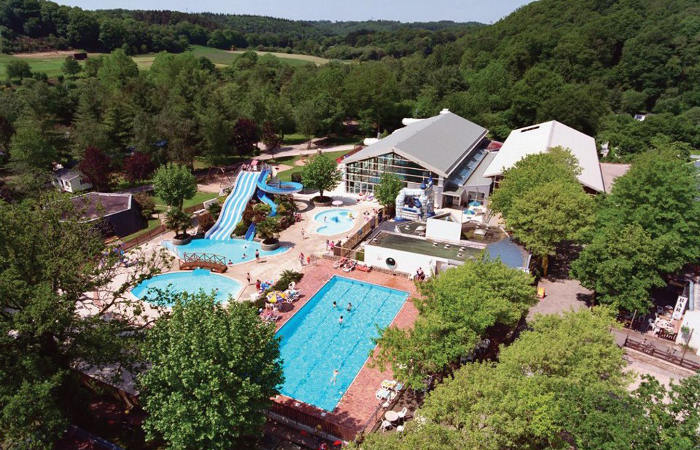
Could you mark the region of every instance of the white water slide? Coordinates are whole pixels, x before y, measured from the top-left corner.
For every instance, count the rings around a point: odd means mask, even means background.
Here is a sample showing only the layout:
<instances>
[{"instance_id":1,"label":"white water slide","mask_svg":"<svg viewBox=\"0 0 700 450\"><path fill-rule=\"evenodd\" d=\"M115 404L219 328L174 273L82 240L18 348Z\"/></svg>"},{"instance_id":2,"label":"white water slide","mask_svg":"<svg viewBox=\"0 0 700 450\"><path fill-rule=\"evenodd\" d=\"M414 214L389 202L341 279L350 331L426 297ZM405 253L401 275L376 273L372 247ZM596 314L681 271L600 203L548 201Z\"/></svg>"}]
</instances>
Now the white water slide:
<instances>
[{"instance_id":1,"label":"white water slide","mask_svg":"<svg viewBox=\"0 0 700 450\"><path fill-rule=\"evenodd\" d=\"M212 228L205 234L205 238L215 240L225 240L230 239L231 234L241 219L246 206L254 194L256 189L258 179L262 173L259 172L241 171L236 180L234 188L225 201L218 219Z\"/></svg>"}]
</instances>

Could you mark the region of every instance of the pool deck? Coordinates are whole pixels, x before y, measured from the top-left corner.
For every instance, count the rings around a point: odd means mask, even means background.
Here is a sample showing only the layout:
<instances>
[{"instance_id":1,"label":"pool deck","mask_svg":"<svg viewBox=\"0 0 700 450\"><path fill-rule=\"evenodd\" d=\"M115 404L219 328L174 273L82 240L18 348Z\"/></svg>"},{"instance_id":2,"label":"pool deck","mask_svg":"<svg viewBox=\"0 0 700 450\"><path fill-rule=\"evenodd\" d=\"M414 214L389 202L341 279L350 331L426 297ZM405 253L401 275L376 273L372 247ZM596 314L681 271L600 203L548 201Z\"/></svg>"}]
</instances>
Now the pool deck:
<instances>
[{"instance_id":1,"label":"pool deck","mask_svg":"<svg viewBox=\"0 0 700 450\"><path fill-rule=\"evenodd\" d=\"M328 412L280 394L273 399L278 404L295 409L303 413L317 418L321 421L330 422L343 428L348 433L341 438L348 439L362 431L380 403L375 397L383 379L394 379L390 367L383 371L376 368L368 368L369 358L358 373L356 377L333 411ZM415 283L403 277L391 275L374 271L367 273L356 270L348 273L333 268L333 262L325 259L316 259L303 268L304 277L296 286L302 293L302 298L294 304L293 309L279 313L282 317L277 323L277 331L317 293L322 286L334 275L376 284L408 292L408 298L393 320L391 325L401 328L410 328L419 314L411 299L418 295Z\"/></svg>"}]
</instances>

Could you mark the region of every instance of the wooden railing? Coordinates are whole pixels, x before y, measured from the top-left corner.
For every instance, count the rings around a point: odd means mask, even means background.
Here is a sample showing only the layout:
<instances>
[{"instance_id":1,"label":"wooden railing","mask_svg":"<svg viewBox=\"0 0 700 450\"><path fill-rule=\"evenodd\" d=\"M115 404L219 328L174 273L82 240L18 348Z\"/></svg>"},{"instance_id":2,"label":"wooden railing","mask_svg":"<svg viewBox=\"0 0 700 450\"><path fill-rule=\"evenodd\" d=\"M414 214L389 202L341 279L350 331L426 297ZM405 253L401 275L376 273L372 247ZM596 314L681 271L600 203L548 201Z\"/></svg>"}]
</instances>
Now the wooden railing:
<instances>
[{"instance_id":1,"label":"wooden railing","mask_svg":"<svg viewBox=\"0 0 700 450\"><path fill-rule=\"evenodd\" d=\"M336 256L345 257L369 234L384 220L383 211L380 210L378 214L372 217L359 229L350 236L346 241L342 242L340 247L335 247L333 253Z\"/></svg>"},{"instance_id":2,"label":"wooden railing","mask_svg":"<svg viewBox=\"0 0 700 450\"><path fill-rule=\"evenodd\" d=\"M675 352L671 352L669 348L664 349L660 349L652 343L634 340L628 336L625 339L623 346L639 351L654 357L685 368L695 371L700 371L700 363L685 358L685 350L681 356L675 354Z\"/></svg>"},{"instance_id":3,"label":"wooden railing","mask_svg":"<svg viewBox=\"0 0 700 450\"><path fill-rule=\"evenodd\" d=\"M227 271L226 258L220 255L204 253L184 253L183 258L180 262L179 267L182 270L190 270L198 268L204 268L209 269L215 272L222 272Z\"/></svg>"},{"instance_id":4,"label":"wooden railing","mask_svg":"<svg viewBox=\"0 0 700 450\"><path fill-rule=\"evenodd\" d=\"M157 236L167 231L167 228L162 223L154 228L134 238L129 240L122 243L122 248L126 251L152 239Z\"/></svg>"}]
</instances>

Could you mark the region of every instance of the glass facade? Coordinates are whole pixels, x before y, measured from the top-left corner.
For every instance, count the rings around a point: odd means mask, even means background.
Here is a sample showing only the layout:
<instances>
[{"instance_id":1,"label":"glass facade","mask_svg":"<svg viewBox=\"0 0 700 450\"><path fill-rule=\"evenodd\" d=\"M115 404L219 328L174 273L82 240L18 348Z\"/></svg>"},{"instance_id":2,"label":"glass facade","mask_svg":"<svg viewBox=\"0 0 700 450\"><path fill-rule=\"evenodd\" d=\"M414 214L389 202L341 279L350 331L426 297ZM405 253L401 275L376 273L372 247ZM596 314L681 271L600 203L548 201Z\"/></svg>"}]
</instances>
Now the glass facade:
<instances>
[{"instance_id":1,"label":"glass facade","mask_svg":"<svg viewBox=\"0 0 700 450\"><path fill-rule=\"evenodd\" d=\"M374 188L379 182L382 173L386 172L395 174L406 183L413 183L420 184L432 177L436 184L438 180L438 175L409 160L393 153L389 153L370 158L365 160L347 163L345 179L347 192L352 193L374 192Z\"/></svg>"}]
</instances>

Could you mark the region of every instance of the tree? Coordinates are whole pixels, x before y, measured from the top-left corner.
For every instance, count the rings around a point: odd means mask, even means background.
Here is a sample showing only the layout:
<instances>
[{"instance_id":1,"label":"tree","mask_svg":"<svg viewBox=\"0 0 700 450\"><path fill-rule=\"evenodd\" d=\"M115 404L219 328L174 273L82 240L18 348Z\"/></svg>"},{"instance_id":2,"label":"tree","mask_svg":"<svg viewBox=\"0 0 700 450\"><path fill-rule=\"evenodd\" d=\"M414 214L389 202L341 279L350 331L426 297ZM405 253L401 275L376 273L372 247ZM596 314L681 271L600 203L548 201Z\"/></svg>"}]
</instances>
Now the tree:
<instances>
[{"instance_id":1,"label":"tree","mask_svg":"<svg viewBox=\"0 0 700 450\"><path fill-rule=\"evenodd\" d=\"M138 67L132 58L125 53L123 49L117 49L108 55L104 56L100 67L97 74L98 78L104 83L104 86L112 90L117 91L124 88L127 83L132 79L138 77Z\"/></svg>"},{"instance_id":2,"label":"tree","mask_svg":"<svg viewBox=\"0 0 700 450\"><path fill-rule=\"evenodd\" d=\"M657 265L658 254L662 251L657 244L643 228L635 223L621 227L609 226L595 234L591 243L586 246L571 266L571 276L579 280L584 287L595 291L598 302L631 312L637 311L643 314L652 305L648 295L651 288L663 286L666 282L661 278Z\"/></svg>"},{"instance_id":3,"label":"tree","mask_svg":"<svg viewBox=\"0 0 700 450\"><path fill-rule=\"evenodd\" d=\"M256 224L256 230L259 236L263 238L263 243L270 244L275 242L275 238L276 234L279 229L279 223L277 219L273 217L267 217L261 221Z\"/></svg>"},{"instance_id":4,"label":"tree","mask_svg":"<svg viewBox=\"0 0 700 450\"><path fill-rule=\"evenodd\" d=\"M259 137L259 131L257 125L252 120L244 118L240 118L235 124L233 128L233 143L236 150L240 155L250 155L256 147Z\"/></svg>"},{"instance_id":5,"label":"tree","mask_svg":"<svg viewBox=\"0 0 700 450\"><path fill-rule=\"evenodd\" d=\"M149 154L137 151L125 159L123 167L125 178L132 183L144 180L151 176L151 175L155 169L155 166Z\"/></svg>"},{"instance_id":6,"label":"tree","mask_svg":"<svg viewBox=\"0 0 700 450\"><path fill-rule=\"evenodd\" d=\"M192 219L191 215L178 208L172 207L167 211L165 223L168 229L175 231L177 238L187 237L187 230L192 224Z\"/></svg>"},{"instance_id":7,"label":"tree","mask_svg":"<svg viewBox=\"0 0 700 450\"><path fill-rule=\"evenodd\" d=\"M78 169L82 172L97 191L108 191L111 181L111 174L112 166L110 158L99 149L95 147L88 147L85 152L82 159L78 165Z\"/></svg>"},{"instance_id":8,"label":"tree","mask_svg":"<svg viewBox=\"0 0 700 450\"><path fill-rule=\"evenodd\" d=\"M32 75L31 68L28 62L22 60L16 59L18 60L12 60L7 63L6 70L7 77L11 80L16 79L30 78Z\"/></svg>"},{"instance_id":9,"label":"tree","mask_svg":"<svg viewBox=\"0 0 700 450\"><path fill-rule=\"evenodd\" d=\"M513 236L542 261L543 271L546 277L549 257L554 255L558 245L564 242L576 240L582 238L587 229L593 222L593 200L576 181L562 181L550 182L530 189L514 202L508 214L505 218L506 226L513 231Z\"/></svg>"},{"instance_id":10,"label":"tree","mask_svg":"<svg viewBox=\"0 0 700 450\"><path fill-rule=\"evenodd\" d=\"M170 207L182 210L184 200L191 198L196 194L197 190L196 178L187 167L181 165L169 164L159 168L156 172L153 178L153 182L155 193Z\"/></svg>"},{"instance_id":11,"label":"tree","mask_svg":"<svg viewBox=\"0 0 700 450\"><path fill-rule=\"evenodd\" d=\"M302 134L308 137L309 142L320 127L320 119L317 114L316 106L313 100L306 100L295 107L295 120L297 127Z\"/></svg>"},{"instance_id":12,"label":"tree","mask_svg":"<svg viewBox=\"0 0 700 450\"><path fill-rule=\"evenodd\" d=\"M376 364L382 367L390 364L395 376L415 389L424 388L424 378L431 374L441 372L450 364L473 353L490 328L499 325L507 327L515 326L535 300L531 276L519 270L509 268L499 261L491 261L484 256L481 260L466 261L464 265L446 271L419 285L422 298L413 300L420 313L413 329L407 330L391 327L384 330L378 340L379 350Z\"/></svg>"},{"instance_id":13,"label":"tree","mask_svg":"<svg viewBox=\"0 0 700 450\"><path fill-rule=\"evenodd\" d=\"M21 172L42 171L50 169L51 165L57 158L57 152L53 140L47 134L44 129L44 125L33 113L25 111L15 123L15 132L10 141L10 153L11 163L15 170Z\"/></svg>"},{"instance_id":14,"label":"tree","mask_svg":"<svg viewBox=\"0 0 700 450\"><path fill-rule=\"evenodd\" d=\"M392 173L385 172L381 175L380 182L375 188L375 192L374 193L379 203L386 208L392 209L395 205L396 198L400 191L404 186L404 184L398 176Z\"/></svg>"},{"instance_id":15,"label":"tree","mask_svg":"<svg viewBox=\"0 0 700 450\"><path fill-rule=\"evenodd\" d=\"M143 348L144 357L151 363L150 369L140 376L144 409L149 413L143 425L149 439L163 438L173 448L205 448L226 449L246 446L259 436L266 419L264 412L283 380L278 341L273 327L260 321L253 307L232 301L226 309L202 292L198 295L177 300L169 315L159 319L147 335Z\"/></svg>"},{"instance_id":16,"label":"tree","mask_svg":"<svg viewBox=\"0 0 700 450\"><path fill-rule=\"evenodd\" d=\"M598 228L609 226L621 227L627 224L638 224L656 243L659 252L655 262L661 273L671 273L679 269L685 264L700 261L700 204L697 200L700 179L697 175L697 170L670 150L657 150L640 155L635 159L629 172L616 180L611 193L604 201L598 213Z\"/></svg>"},{"instance_id":17,"label":"tree","mask_svg":"<svg viewBox=\"0 0 700 450\"><path fill-rule=\"evenodd\" d=\"M337 164L330 157L320 153L308 160L302 171L302 182L308 188L318 190L320 199L324 199L323 195L324 191L332 190L339 184L342 179L342 173L337 170Z\"/></svg>"},{"instance_id":18,"label":"tree","mask_svg":"<svg viewBox=\"0 0 700 450\"><path fill-rule=\"evenodd\" d=\"M76 75L81 72L82 69L79 63L71 56L66 56L61 68L62 72L70 78L72 78Z\"/></svg>"},{"instance_id":19,"label":"tree","mask_svg":"<svg viewBox=\"0 0 700 450\"><path fill-rule=\"evenodd\" d=\"M82 220L65 197L53 195L39 199L10 204L0 201L0 290L0 402L0 424L2 447L7 448L49 448L63 434L73 412L86 406L77 404L78 378L71 376L72 368L113 364L119 374L121 367L131 367L136 332L151 322L139 313L127 291L140 276L149 276L161 264L157 261L132 258L132 271L115 284L118 254L105 247L103 238L93 225ZM133 320L125 318L124 311L132 311Z\"/></svg>"},{"instance_id":20,"label":"tree","mask_svg":"<svg viewBox=\"0 0 700 450\"><path fill-rule=\"evenodd\" d=\"M282 138L275 126L271 121L266 121L263 123L262 136L262 141L266 147L267 150L273 150L279 147L282 142Z\"/></svg>"},{"instance_id":21,"label":"tree","mask_svg":"<svg viewBox=\"0 0 700 450\"><path fill-rule=\"evenodd\" d=\"M490 199L490 209L507 217L513 204L529 190L537 186L556 180L576 180L576 175L580 173L578 162L571 152L560 147L555 147L544 153L529 155L519 161L512 167L504 172L502 180Z\"/></svg>"}]
</instances>

